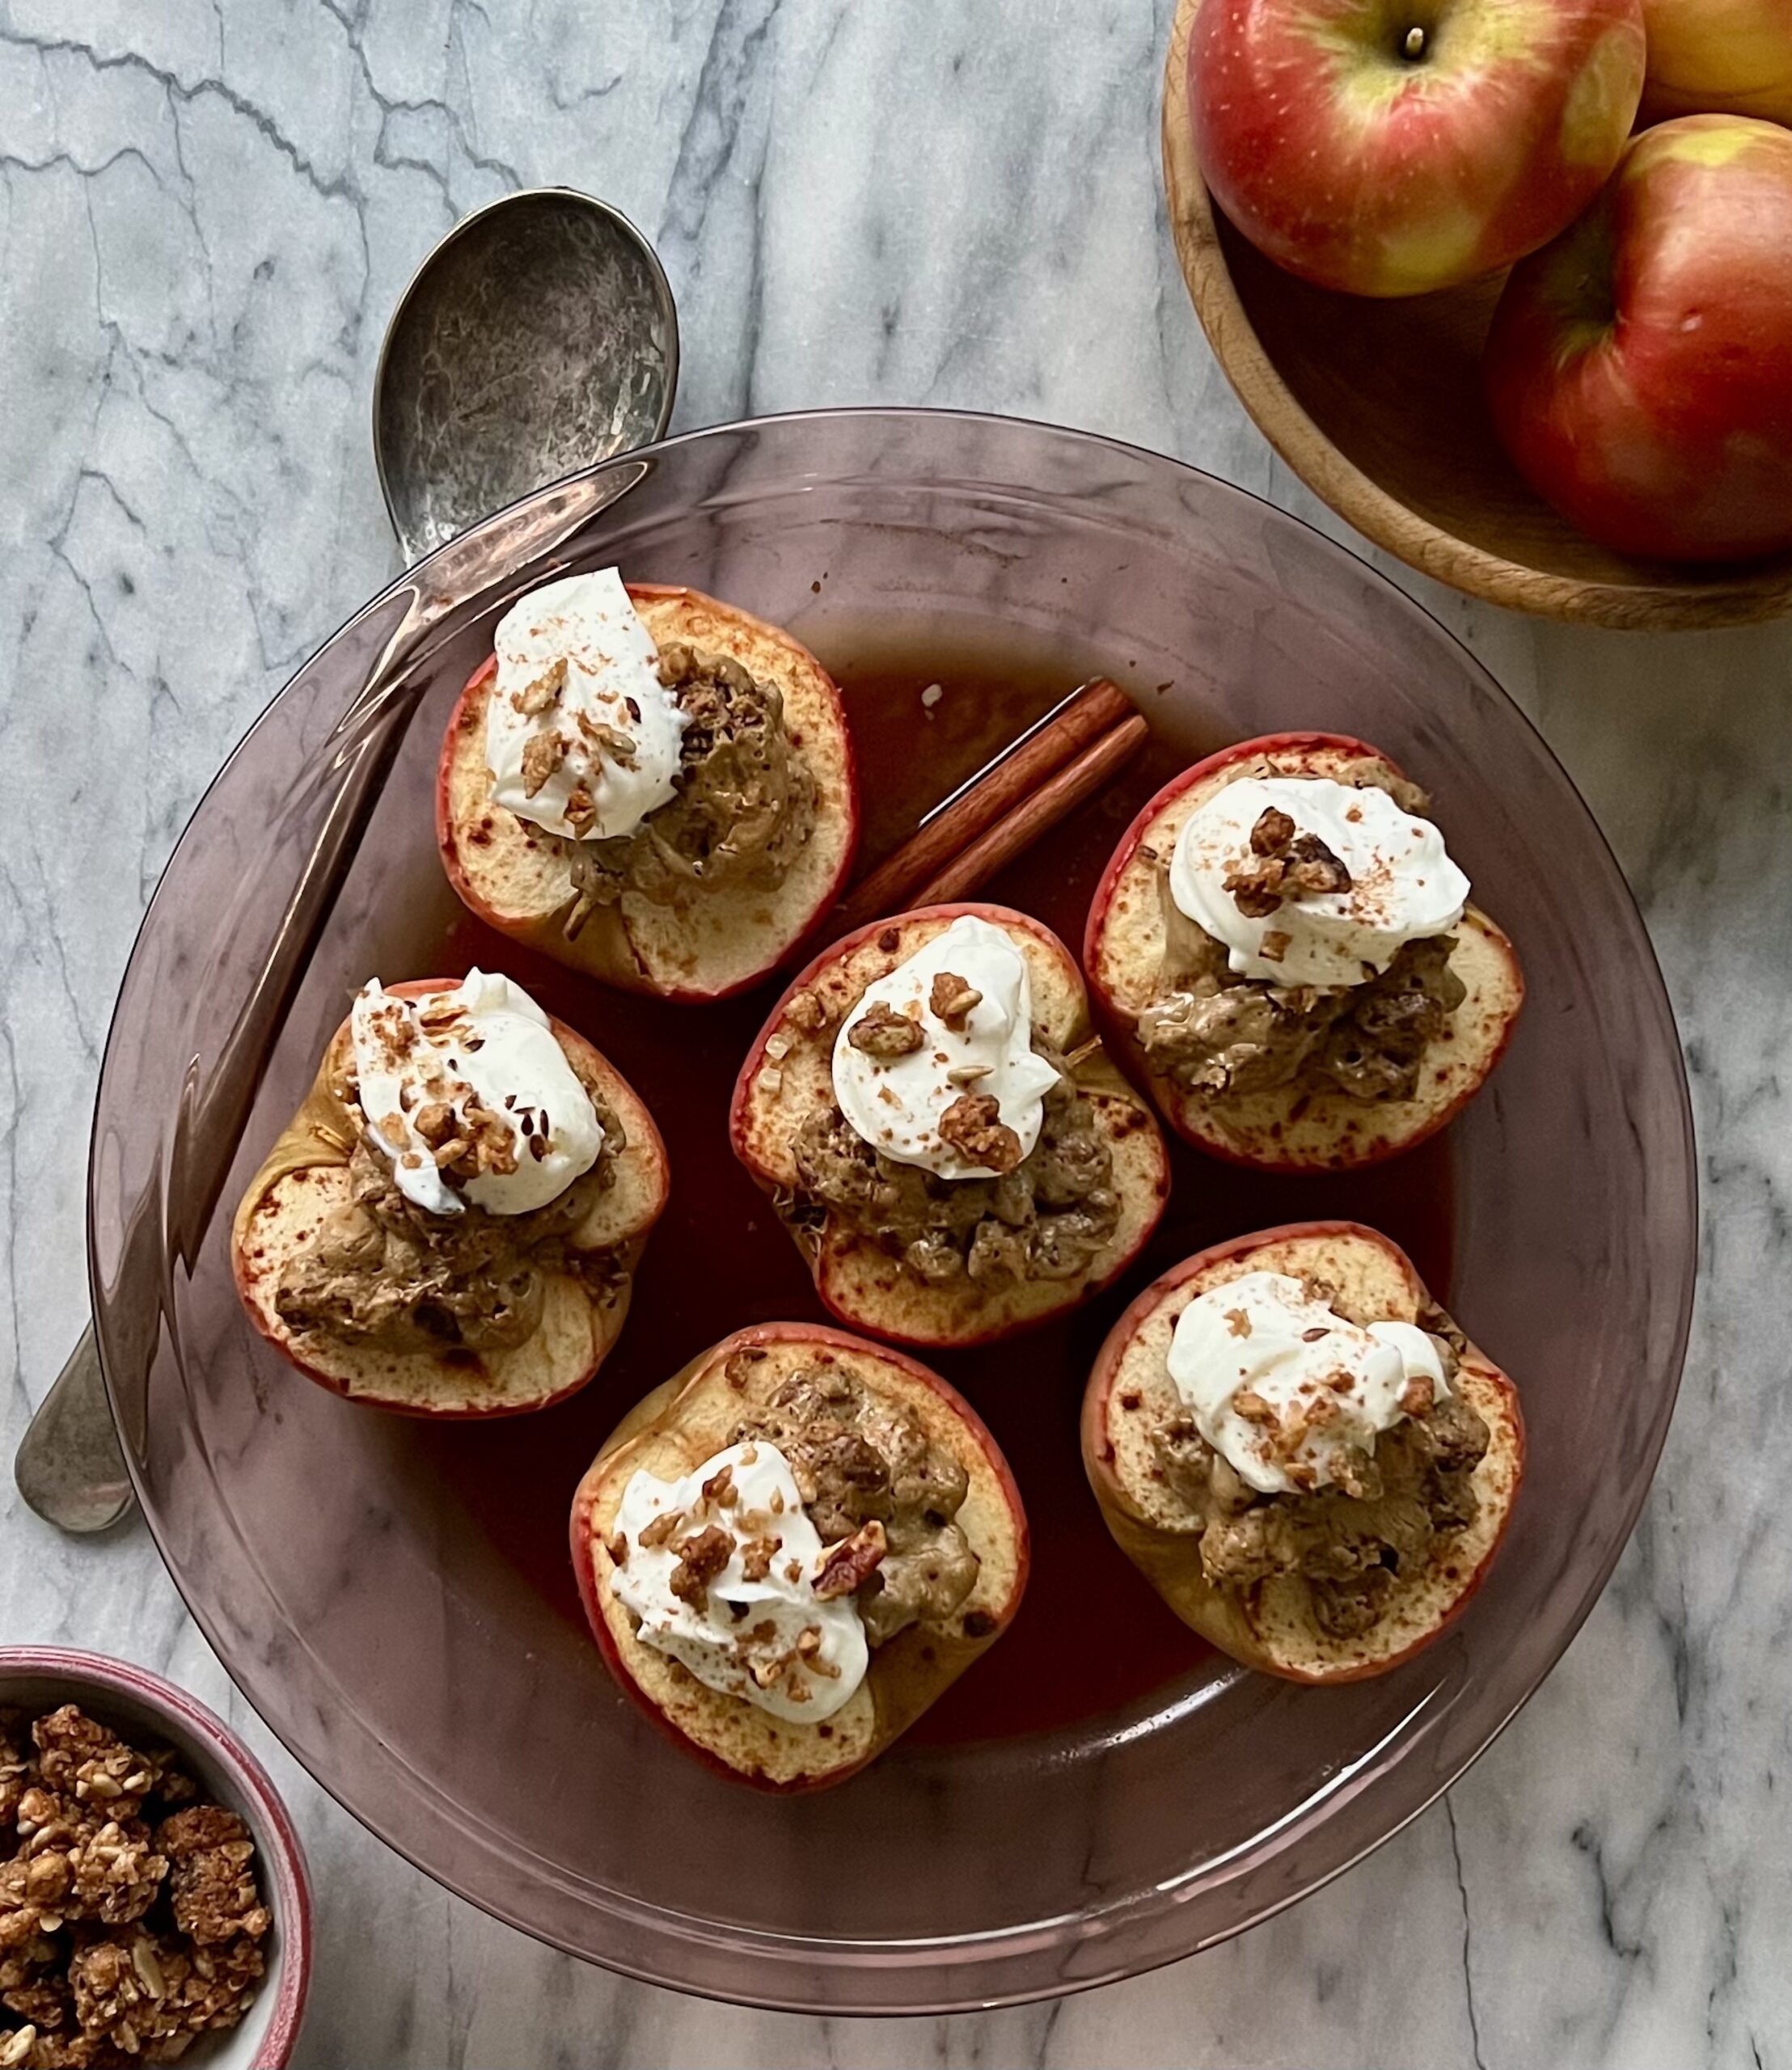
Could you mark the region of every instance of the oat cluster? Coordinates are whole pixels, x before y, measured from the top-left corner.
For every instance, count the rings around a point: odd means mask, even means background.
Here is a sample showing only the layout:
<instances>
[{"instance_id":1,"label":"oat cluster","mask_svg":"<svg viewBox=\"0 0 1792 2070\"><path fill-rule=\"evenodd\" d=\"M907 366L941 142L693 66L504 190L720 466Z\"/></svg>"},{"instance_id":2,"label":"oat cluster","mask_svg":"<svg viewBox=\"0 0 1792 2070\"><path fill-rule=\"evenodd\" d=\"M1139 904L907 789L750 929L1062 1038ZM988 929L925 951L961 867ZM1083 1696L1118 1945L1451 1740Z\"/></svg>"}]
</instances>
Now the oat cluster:
<instances>
[{"instance_id":1,"label":"oat cluster","mask_svg":"<svg viewBox=\"0 0 1792 2070\"><path fill-rule=\"evenodd\" d=\"M167 1750L137 1750L70 1704L32 1721L21 1713L0 1713L0 1827L11 1831L13 1854L0 1865L0 2070L101 2070L177 2059L201 2032L235 2026L249 2006L264 1968L262 1944L271 1924L252 1871L254 1845L241 1819L221 1806L197 1801L195 1785Z\"/></svg>"}]
</instances>

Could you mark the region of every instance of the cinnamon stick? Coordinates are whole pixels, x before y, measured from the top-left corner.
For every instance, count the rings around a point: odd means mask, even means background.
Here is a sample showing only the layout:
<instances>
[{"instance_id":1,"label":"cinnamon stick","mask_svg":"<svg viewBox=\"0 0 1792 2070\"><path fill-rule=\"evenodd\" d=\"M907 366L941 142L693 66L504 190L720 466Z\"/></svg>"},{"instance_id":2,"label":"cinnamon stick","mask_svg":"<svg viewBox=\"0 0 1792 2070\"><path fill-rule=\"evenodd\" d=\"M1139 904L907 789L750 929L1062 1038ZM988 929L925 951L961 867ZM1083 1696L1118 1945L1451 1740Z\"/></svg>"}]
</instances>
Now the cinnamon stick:
<instances>
[{"instance_id":1,"label":"cinnamon stick","mask_svg":"<svg viewBox=\"0 0 1792 2070\"><path fill-rule=\"evenodd\" d=\"M1097 792L1144 744L1150 731L1145 718L1136 714L1102 736L907 896L902 903L918 907L970 898L1004 867Z\"/></svg>"},{"instance_id":2,"label":"cinnamon stick","mask_svg":"<svg viewBox=\"0 0 1792 2070\"><path fill-rule=\"evenodd\" d=\"M914 893L1030 796L1037 796L1047 779L1134 710L1130 701L1114 682L1099 678L1085 685L1049 720L947 805L856 886L837 910L835 923L841 933L916 902Z\"/></svg>"}]
</instances>

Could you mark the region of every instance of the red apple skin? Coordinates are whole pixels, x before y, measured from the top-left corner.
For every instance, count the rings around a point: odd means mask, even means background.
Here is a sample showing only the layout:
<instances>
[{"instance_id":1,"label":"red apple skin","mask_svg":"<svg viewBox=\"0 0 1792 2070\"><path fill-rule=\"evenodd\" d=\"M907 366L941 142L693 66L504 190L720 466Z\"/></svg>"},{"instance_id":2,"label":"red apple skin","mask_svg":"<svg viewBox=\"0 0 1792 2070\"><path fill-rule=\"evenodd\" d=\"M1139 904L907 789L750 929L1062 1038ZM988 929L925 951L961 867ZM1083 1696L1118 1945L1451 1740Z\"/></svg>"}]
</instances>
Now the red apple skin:
<instances>
[{"instance_id":1,"label":"red apple skin","mask_svg":"<svg viewBox=\"0 0 1792 2070\"><path fill-rule=\"evenodd\" d=\"M1670 121L1637 137L1597 206L1554 244L1515 268L1496 312L1484 361L1489 401L1501 437L1526 479L1583 533L1622 554L1684 561L1737 560L1792 548L1792 131L1752 118L1701 115Z\"/></svg>"},{"instance_id":2,"label":"red apple skin","mask_svg":"<svg viewBox=\"0 0 1792 2070\"><path fill-rule=\"evenodd\" d=\"M1189 45L1188 97L1200 162L1216 201L1240 231L1280 266L1321 286L1376 298L1439 290L1504 266L1555 237L1593 199L1619 158L1639 103L1646 61L1641 0L1203 0ZM1416 61L1402 54L1411 35L1424 39Z\"/></svg>"},{"instance_id":3,"label":"red apple skin","mask_svg":"<svg viewBox=\"0 0 1792 2070\"><path fill-rule=\"evenodd\" d=\"M1648 74L1644 101L1644 117L1652 122L1681 114L1702 112L1753 116L1792 125L1792 0L1642 0L1648 45Z\"/></svg>"}]
</instances>

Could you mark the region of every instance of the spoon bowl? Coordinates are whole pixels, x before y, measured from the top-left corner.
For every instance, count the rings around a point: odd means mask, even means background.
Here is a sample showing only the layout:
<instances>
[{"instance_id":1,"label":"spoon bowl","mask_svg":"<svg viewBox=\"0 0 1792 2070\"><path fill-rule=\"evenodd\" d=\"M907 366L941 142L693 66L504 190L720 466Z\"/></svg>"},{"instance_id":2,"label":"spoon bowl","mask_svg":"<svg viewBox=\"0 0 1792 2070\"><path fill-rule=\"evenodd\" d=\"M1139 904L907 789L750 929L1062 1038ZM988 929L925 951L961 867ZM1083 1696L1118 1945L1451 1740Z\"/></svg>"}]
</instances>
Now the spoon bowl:
<instances>
[{"instance_id":1,"label":"spoon bowl","mask_svg":"<svg viewBox=\"0 0 1792 2070\"><path fill-rule=\"evenodd\" d=\"M673 408L679 358L676 312L670 286L649 243L619 211L571 188L552 188L516 192L465 218L428 256L404 291L391 319L375 377L373 412L375 458L384 500L408 562L413 562L486 516L545 484L663 435Z\"/></svg>"}]
</instances>

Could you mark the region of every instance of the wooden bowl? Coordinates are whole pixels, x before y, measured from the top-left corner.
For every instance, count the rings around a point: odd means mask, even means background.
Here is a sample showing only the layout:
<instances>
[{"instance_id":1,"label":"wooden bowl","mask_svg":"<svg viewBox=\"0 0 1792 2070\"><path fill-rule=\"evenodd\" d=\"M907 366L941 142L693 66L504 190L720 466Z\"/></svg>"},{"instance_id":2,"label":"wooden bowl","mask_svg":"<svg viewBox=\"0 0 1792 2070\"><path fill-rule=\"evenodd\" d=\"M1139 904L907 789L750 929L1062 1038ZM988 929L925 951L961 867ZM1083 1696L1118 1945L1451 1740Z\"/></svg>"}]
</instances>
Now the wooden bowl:
<instances>
[{"instance_id":1,"label":"wooden bowl","mask_svg":"<svg viewBox=\"0 0 1792 2070\"><path fill-rule=\"evenodd\" d=\"M1171 226L1183 274L1207 340L1248 412L1282 458L1317 495L1369 539L1422 572L1469 594L1536 615L1613 627L1657 630L1722 626L1768 620L1792 610L1792 553L1741 566L1696 567L1627 559L1583 537L1525 484L1500 446L1483 398L1480 353L1504 275L1430 296L1388 302L1339 294L1300 281L1257 251L1212 205L1195 155L1186 95L1187 48L1200 0L1179 0L1166 63L1161 142Z\"/></svg>"}]
</instances>

